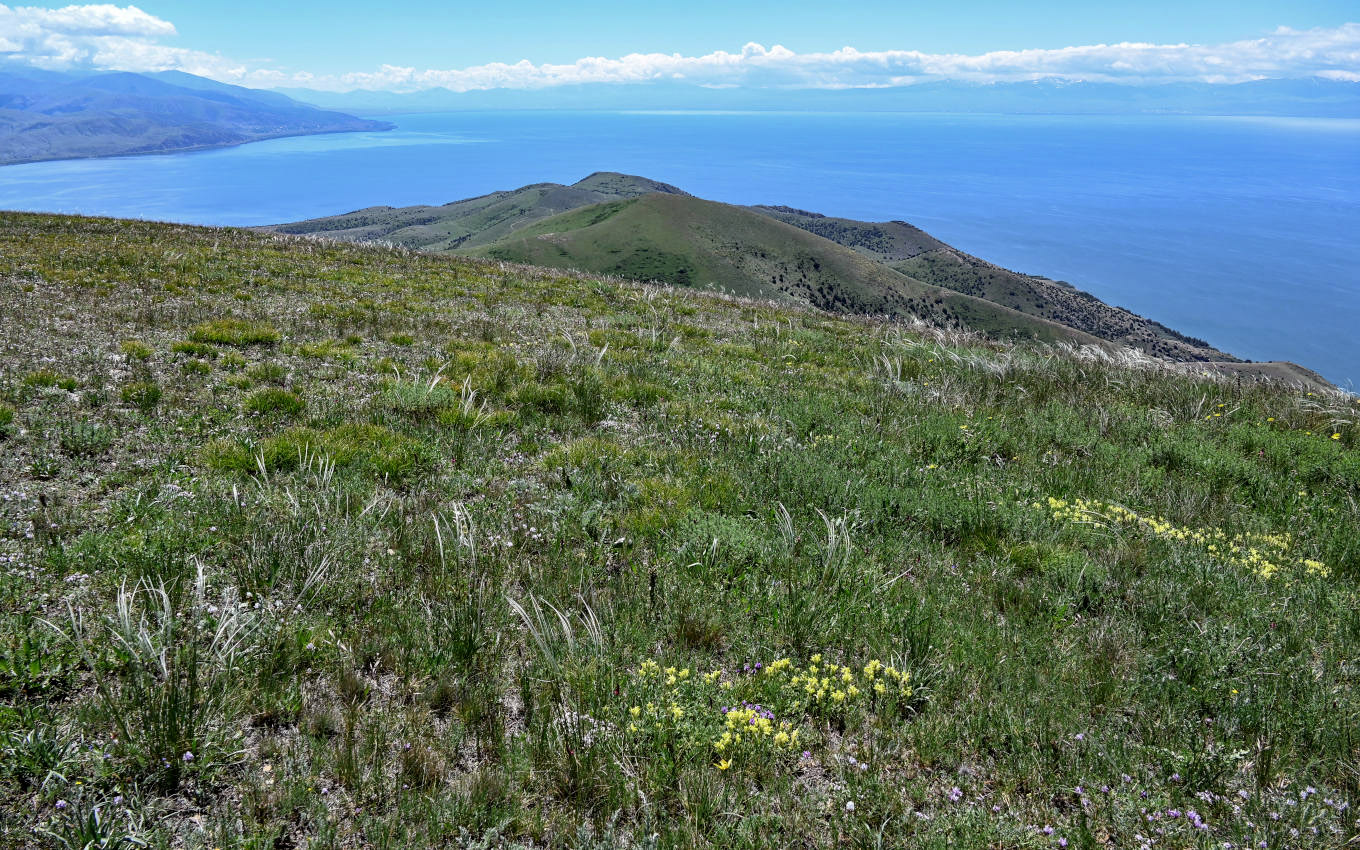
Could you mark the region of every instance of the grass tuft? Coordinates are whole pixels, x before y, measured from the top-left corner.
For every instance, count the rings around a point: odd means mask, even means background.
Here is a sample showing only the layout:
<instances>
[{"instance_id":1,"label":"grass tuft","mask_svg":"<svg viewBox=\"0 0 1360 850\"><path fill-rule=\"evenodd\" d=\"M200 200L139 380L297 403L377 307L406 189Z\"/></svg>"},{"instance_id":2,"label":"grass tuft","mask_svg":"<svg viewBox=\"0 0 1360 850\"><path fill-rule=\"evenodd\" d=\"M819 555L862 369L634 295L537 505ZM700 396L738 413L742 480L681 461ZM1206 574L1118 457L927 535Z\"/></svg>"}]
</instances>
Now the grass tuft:
<instances>
[{"instance_id":1,"label":"grass tuft","mask_svg":"<svg viewBox=\"0 0 1360 850\"><path fill-rule=\"evenodd\" d=\"M266 322L231 318L222 318L201 323L190 329L189 340L198 343L244 347L256 345L273 345L279 341L280 335L274 327Z\"/></svg>"}]
</instances>

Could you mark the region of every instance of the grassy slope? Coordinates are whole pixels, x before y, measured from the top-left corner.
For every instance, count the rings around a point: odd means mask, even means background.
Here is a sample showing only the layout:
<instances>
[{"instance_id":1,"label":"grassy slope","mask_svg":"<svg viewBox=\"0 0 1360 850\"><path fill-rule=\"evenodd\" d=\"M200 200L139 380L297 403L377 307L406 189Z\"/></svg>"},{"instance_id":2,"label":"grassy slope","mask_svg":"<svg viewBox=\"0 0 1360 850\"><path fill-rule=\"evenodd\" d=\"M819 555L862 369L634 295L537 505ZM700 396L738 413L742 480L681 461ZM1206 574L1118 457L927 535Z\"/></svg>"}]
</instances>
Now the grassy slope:
<instances>
[{"instance_id":1,"label":"grassy slope","mask_svg":"<svg viewBox=\"0 0 1360 850\"><path fill-rule=\"evenodd\" d=\"M653 194L566 212L514 232L509 237L466 253L543 266L580 269L642 280L652 280L755 297L787 300L839 312L874 315L917 316L1000 335L1094 343L1093 337L974 298L921 283L821 237L744 208L679 195Z\"/></svg>"},{"instance_id":2,"label":"grassy slope","mask_svg":"<svg viewBox=\"0 0 1360 850\"><path fill-rule=\"evenodd\" d=\"M603 202L654 192L684 193L672 186L643 178L600 171L570 186L549 183L537 184L437 206L391 207L373 207L345 214L274 226L265 230L291 234L320 234L348 241L379 241L411 248L435 251L472 248L499 240L519 229L556 214Z\"/></svg>"},{"instance_id":3,"label":"grassy slope","mask_svg":"<svg viewBox=\"0 0 1360 850\"><path fill-rule=\"evenodd\" d=\"M142 223L0 213L0 700L0 846L53 846L38 828L84 845L77 827L97 804L105 837L127 831L166 847L623 846L652 840L660 846L1132 847L1151 831L1161 846L1338 846L1354 833L1360 718L1353 657L1360 634L1360 409L1352 399L1203 376L1090 350L1073 354L757 303L461 259ZM773 712L768 735L761 724L720 711L745 699ZM1276 573L1217 539L1219 533L1249 536Z\"/></svg>"},{"instance_id":4,"label":"grassy slope","mask_svg":"<svg viewBox=\"0 0 1360 850\"><path fill-rule=\"evenodd\" d=\"M829 217L785 207L754 207L758 211L845 245L906 275L1090 333L1101 338L1136 347L1155 356L1184 360L1235 361L1232 356L1217 350L1200 340L1192 339L1124 309L1110 305L1067 284L1040 277L1013 272L964 253L930 236L916 227L901 221L872 223Z\"/></svg>"},{"instance_id":5,"label":"grassy slope","mask_svg":"<svg viewBox=\"0 0 1360 850\"><path fill-rule=\"evenodd\" d=\"M1182 360L1237 362L1232 356L1060 282L1012 272L963 253L904 222L860 222L779 206L742 207L820 236L915 280L973 297L1043 320L1038 326L1058 323L1081 333L1135 347L1159 357ZM485 247L498 242L518 242L519 231L546 218L597 204L658 192L691 197L675 187L640 177L601 171L570 186L545 183L438 206L382 207L267 228L276 232L325 235L349 241L378 241L419 249L485 255ZM781 288L778 276L791 259L771 252L772 244L749 245L753 250L735 270L730 262L714 266L697 255L713 251L713 234L735 226L749 235L753 227L734 212L717 212L718 205L695 208L723 224L699 229L688 216L685 230L672 230L667 221L654 222L644 233L654 244L642 244L641 233L622 233L611 227L606 238L625 241L629 247L573 245L573 253L520 243L500 249L502 254L552 266L582 262L586 268L687 285L695 264L711 278L732 280L737 291L777 293ZM777 241L802 253L791 261L819 259L824 247L785 238ZM961 300L958 311L984 331L1014 325L1013 317L999 324L970 311ZM560 232L594 220L595 213L561 219L549 228ZM821 293L797 296L830 309L845 309ZM882 287L882 270L871 270L869 287ZM840 290L845 282L832 279L824 282L825 290ZM1250 367L1248 372L1273 375L1271 367ZM864 278L865 265L855 262L852 274ZM752 281L751 276L773 273L774 281ZM1314 374L1308 380L1326 384Z\"/></svg>"}]
</instances>

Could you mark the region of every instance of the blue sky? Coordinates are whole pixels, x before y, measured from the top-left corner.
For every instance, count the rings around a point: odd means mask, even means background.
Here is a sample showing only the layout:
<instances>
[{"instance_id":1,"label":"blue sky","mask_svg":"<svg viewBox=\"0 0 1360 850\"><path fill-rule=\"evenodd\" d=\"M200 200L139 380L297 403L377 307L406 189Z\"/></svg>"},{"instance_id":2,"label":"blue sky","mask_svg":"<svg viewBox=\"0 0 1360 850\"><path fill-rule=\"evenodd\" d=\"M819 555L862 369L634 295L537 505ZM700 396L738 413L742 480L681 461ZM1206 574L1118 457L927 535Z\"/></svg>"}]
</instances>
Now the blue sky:
<instances>
[{"instance_id":1,"label":"blue sky","mask_svg":"<svg viewBox=\"0 0 1360 850\"><path fill-rule=\"evenodd\" d=\"M386 63L440 68L519 61L566 63L584 56L613 56L651 52L699 55L722 49L736 50L746 43L779 44L799 52L829 51L849 45L864 50L913 49L933 53L969 53L1133 41L1217 43L1259 36L1282 25L1300 29L1334 26L1360 18L1360 1L1283 3L1242 0L1236 2L1064 0L1060 2L876 0L868 2L833 2L688 0L671 4L626 0L480 2L421 0L387 3L350 0L237 0L233 2L161 2L146 0L137 6L175 24L185 45L241 57L263 57L319 73L338 73Z\"/></svg>"},{"instance_id":2,"label":"blue sky","mask_svg":"<svg viewBox=\"0 0 1360 850\"><path fill-rule=\"evenodd\" d=\"M1062 0L1045 2L878 0L855 3L692 0L685 4L616 0L485 2L418 0L394 3L348 0L142 0L135 5L38 3L0 7L0 56L46 67L84 66L138 70L176 68L245 84L407 90L440 84L454 88L532 88L571 82L630 82L681 80L703 85L834 87L902 84L937 78L996 80L1060 77L1137 82L1182 79L1229 82L1266 77L1314 75L1360 80L1360 23L1360 2L1353 0L1207 2L1155 0L1127 3Z\"/></svg>"}]
</instances>

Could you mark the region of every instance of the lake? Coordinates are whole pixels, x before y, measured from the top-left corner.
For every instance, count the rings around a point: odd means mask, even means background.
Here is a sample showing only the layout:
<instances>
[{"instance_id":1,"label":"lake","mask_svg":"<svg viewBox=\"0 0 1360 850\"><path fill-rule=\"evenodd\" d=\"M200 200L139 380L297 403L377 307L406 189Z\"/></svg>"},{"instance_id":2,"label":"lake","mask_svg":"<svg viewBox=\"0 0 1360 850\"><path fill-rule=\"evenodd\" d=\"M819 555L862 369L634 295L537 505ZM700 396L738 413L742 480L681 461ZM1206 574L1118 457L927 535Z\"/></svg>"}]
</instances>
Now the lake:
<instances>
[{"instance_id":1,"label":"lake","mask_svg":"<svg viewBox=\"0 0 1360 850\"><path fill-rule=\"evenodd\" d=\"M1360 120L1254 118L651 112L471 112L393 116L396 131L290 138L195 153L26 164L0 168L0 208L54 211L224 225L277 223L379 205L440 203L535 182L573 182L596 170L624 171L666 181L702 197L734 203L776 203L857 219L909 221L957 247L1008 268L1058 278L1247 359L1292 359L1352 388L1360 376Z\"/></svg>"}]
</instances>

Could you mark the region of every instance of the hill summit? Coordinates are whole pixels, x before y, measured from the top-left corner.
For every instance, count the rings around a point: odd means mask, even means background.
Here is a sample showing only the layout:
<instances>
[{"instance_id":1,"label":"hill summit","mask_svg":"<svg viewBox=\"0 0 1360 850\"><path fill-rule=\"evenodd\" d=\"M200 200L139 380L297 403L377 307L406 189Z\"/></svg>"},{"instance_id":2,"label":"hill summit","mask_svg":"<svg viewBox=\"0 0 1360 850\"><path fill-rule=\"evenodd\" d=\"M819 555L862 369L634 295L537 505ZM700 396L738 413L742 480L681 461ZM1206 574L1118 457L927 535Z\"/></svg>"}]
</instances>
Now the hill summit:
<instances>
[{"instance_id":1,"label":"hill summit","mask_svg":"<svg viewBox=\"0 0 1360 850\"><path fill-rule=\"evenodd\" d=\"M925 319L943 326L980 331L998 337L1078 344L1110 342L1170 360L1214 363L1227 370L1322 382L1319 377L1292 364L1245 364L1232 355L1058 281L1008 270L959 250L902 221L862 222L781 206L738 206L699 199L670 184L625 174L601 171L571 185L543 183L435 206L373 207L339 215L265 228L275 232L394 244L416 249L486 257L534 265L579 270L813 306L834 312Z\"/></svg>"}]
</instances>

